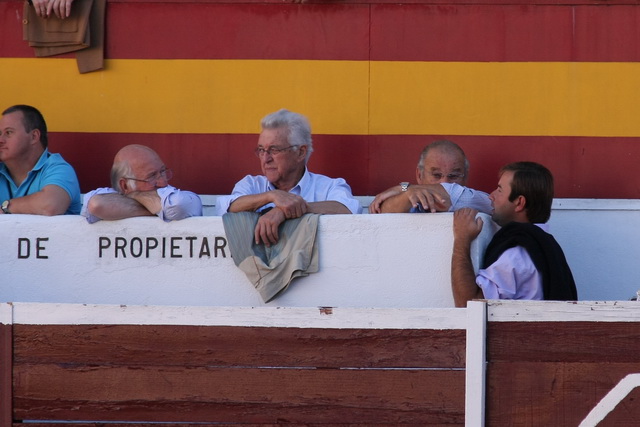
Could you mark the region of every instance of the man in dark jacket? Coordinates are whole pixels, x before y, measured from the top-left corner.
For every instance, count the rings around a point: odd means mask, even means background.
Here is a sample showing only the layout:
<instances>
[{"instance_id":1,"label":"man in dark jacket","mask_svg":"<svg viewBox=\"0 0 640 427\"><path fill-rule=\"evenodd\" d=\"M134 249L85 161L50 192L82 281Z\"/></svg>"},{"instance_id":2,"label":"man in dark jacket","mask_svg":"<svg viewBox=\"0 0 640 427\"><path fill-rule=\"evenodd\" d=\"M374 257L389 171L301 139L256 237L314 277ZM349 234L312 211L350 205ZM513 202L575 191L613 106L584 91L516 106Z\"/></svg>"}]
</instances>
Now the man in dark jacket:
<instances>
[{"instance_id":1,"label":"man in dark jacket","mask_svg":"<svg viewBox=\"0 0 640 427\"><path fill-rule=\"evenodd\" d=\"M493 237L487 248L482 267L475 275L470 257L470 245L482 230L483 220L476 217L477 211L470 209L461 209L454 214L454 245L452 259L452 290L456 306L465 307L468 300L478 299L578 300L575 283L561 247L549 233L546 223L550 216L554 191L553 178L549 170L540 164L529 162L518 162L504 166L500 171L498 187L490 195L493 208L492 219L502 227Z\"/></svg>"}]
</instances>

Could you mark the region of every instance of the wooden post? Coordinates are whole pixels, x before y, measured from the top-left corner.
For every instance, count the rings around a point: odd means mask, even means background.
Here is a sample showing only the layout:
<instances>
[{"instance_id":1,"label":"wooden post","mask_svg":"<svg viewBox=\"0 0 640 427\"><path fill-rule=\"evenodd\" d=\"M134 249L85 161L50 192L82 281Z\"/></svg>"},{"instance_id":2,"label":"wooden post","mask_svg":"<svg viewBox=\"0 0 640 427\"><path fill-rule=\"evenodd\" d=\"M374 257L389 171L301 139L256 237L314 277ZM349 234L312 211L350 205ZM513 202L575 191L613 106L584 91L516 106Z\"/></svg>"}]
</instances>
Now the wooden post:
<instances>
[{"instance_id":1,"label":"wooden post","mask_svg":"<svg viewBox=\"0 0 640 427\"><path fill-rule=\"evenodd\" d=\"M487 319L486 310L486 302L480 301L470 301L467 306L466 356L466 374L465 413L465 427L483 427L485 415L486 353L486 323Z\"/></svg>"},{"instance_id":2,"label":"wooden post","mask_svg":"<svg viewBox=\"0 0 640 427\"><path fill-rule=\"evenodd\" d=\"M0 425L9 427L12 423L12 305L9 303L4 303L0 305Z\"/></svg>"}]
</instances>

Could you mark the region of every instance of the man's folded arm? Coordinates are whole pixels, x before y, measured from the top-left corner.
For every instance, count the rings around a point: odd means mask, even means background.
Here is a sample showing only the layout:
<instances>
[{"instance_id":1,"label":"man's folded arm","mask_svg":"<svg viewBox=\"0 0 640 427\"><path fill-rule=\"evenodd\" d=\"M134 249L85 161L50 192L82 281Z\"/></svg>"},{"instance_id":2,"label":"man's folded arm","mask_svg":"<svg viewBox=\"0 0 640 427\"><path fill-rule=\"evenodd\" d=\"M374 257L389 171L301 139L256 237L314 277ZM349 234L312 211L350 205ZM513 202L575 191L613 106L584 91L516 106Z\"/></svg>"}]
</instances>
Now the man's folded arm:
<instances>
[{"instance_id":1,"label":"man's folded arm","mask_svg":"<svg viewBox=\"0 0 640 427\"><path fill-rule=\"evenodd\" d=\"M336 201L324 201L320 202L312 202L308 203L310 209L309 211L310 213L325 214L352 214L351 210L347 208L344 204Z\"/></svg>"},{"instance_id":2,"label":"man's folded arm","mask_svg":"<svg viewBox=\"0 0 640 427\"><path fill-rule=\"evenodd\" d=\"M151 212L135 199L124 196L117 193L109 194L96 194L87 201L87 211L94 216L104 220L117 220L131 217L142 216L154 216Z\"/></svg>"},{"instance_id":3,"label":"man's folded arm","mask_svg":"<svg viewBox=\"0 0 640 427\"><path fill-rule=\"evenodd\" d=\"M58 185L50 184L43 187L40 191L21 197L10 200L10 211L15 214L32 214L52 216L65 214L69 207L71 202L71 198L68 192Z\"/></svg>"}]
</instances>

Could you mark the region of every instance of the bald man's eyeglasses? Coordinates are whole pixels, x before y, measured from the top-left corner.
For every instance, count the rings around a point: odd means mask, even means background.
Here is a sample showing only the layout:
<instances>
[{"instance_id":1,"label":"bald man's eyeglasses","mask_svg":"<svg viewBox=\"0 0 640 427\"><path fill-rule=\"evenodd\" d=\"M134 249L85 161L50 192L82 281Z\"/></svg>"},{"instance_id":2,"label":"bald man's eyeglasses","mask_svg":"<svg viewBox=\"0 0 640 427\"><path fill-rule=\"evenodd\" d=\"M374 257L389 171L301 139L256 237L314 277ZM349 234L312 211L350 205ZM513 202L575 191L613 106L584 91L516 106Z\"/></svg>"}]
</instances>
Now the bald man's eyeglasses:
<instances>
[{"instance_id":1,"label":"bald man's eyeglasses","mask_svg":"<svg viewBox=\"0 0 640 427\"><path fill-rule=\"evenodd\" d=\"M171 169L163 169L153 174L147 179L140 179L128 177L124 177L124 179L137 181L140 182L144 182L152 186L155 186L159 180L163 179L168 182L172 177L173 173Z\"/></svg>"},{"instance_id":2,"label":"bald man's eyeglasses","mask_svg":"<svg viewBox=\"0 0 640 427\"><path fill-rule=\"evenodd\" d=\"M459 181L463 179L465 175L461 173L457 173L445 174L437 172L428 172L435 180L439 181L446 177L447 181Z\"/></svg>"}]
</instances>

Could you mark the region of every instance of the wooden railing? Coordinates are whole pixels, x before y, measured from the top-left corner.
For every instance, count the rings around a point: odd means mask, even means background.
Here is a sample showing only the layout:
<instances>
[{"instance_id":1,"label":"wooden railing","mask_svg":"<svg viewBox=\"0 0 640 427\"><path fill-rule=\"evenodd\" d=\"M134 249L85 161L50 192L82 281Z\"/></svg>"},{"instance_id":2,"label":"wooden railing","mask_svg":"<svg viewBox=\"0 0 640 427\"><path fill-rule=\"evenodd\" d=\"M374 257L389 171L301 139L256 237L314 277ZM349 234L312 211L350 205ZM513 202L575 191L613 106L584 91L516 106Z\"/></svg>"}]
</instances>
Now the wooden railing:
<instances>
[{"instance_id":1,"label":"wooden railing","mask_svg":"<svg viewBox=\"0 0 640 427\"><path fill-rule=\"evenodd\" d=\"M33 426L82 422L83 427L114 423L119 426L168 426L237 424L352 425L582 426L633 426L640 417L640 407L636 403L639 390L633 382L640 370L640 305L634 302L590 303L483 301L470 303L468 309L398 309L159 307L16 303L0 305L0 426L18 426L31 421Z\"/></svg>"},{"instance_id":2,"label":"wooden railing","mask_svg":"<svg viewBox=\"0 0 640 427\"><path fill-rule=\"evenodd\" d=\"M1 426L27 421L59 421L116 422L129 425L135 422L153 423L248 423L260 425L280 423L308 424L415 425L437 424L462 425L464 421L465 310L403 310L277 309L168 308L101 306L57 306L63 310L94 319L111 317L111 321L89 324L64 321L60 324L16 323L2 325L3 387ZM3 307L19 315L21 310L44 313L51 305L17 304ZM157 324L129 324L157 316L162 320ZM172 319L184 324L161 324Z\"/></svg>"}]
</instances>

